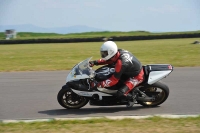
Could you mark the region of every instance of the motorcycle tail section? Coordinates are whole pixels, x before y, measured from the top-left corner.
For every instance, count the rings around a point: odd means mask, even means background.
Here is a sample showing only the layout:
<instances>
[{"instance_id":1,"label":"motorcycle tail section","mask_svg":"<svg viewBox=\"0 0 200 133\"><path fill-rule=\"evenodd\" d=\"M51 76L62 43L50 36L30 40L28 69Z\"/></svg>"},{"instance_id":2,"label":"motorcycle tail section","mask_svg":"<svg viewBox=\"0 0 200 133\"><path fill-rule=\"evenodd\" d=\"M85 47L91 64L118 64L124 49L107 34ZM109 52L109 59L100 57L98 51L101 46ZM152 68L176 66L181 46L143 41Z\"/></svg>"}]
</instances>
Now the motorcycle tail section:
<instances>
[{"instance_id":1,"label":"motorcycle tail section","mask_svg":"<svg viewBox=\"0 0 200 133\"><path fill-rule=\"evenodd\" d=\"M169 75L173 70L173 66L169 64L154 64L150 65L147 65L143 67L146 75L147 80L148 78L147 83L151 85L151 84L155 83Z\"/></svg>"}]
</instances>

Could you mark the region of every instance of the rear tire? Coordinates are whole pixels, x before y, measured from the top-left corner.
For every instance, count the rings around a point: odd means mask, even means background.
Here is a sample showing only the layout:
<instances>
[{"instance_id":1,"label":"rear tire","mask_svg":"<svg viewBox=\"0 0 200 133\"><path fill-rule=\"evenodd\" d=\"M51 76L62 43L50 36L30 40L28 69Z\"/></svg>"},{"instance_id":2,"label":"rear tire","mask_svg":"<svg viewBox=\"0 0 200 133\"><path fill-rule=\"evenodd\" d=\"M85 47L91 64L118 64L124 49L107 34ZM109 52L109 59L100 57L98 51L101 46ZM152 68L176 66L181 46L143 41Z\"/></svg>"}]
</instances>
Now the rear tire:
<instances>
[{"instance_id":1,"label":"rear tire","mask_svg":"<svg viewBox=\"0 0 200 133\"><path fill-rule=\"evenodd\" d=\"M57 100L59 104L63 107L67 109L78 109L86 105L89 101L86 97L84 97L80 96L73 92L69 86L66 85L65 84L59 92L57 96Z\"/></svg>"},{"instance_id":2,"label":"rear tire","mask_svg":"<svg viewBox=\"0 0 200 133\"><path fill-rule=\"evenodd\" d=\"M160 82L157 82L153 84L148 86L149 87L142 88L142 90L145 94L145 92L152 95L147 95L150 97L155 97L155 101L150 102L136 101L140 104L146 107L154 107L159 105L163 103L168 98L169 94L169 90L168 86ZM153 95L156 94L158 95ZM159 90L161 91L158 91Z\"/></svg>"}]
</instances>

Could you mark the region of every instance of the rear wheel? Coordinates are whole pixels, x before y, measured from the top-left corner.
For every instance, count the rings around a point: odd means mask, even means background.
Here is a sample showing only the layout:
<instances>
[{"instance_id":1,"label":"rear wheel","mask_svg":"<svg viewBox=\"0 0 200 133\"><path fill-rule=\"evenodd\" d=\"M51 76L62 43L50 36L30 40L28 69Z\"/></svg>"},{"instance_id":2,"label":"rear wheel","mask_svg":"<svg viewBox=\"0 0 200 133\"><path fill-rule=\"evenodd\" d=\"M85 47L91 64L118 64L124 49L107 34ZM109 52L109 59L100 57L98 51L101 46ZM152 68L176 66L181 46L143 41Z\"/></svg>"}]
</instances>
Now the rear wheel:
<instances>
[{"instance_id":1,"label":"rear wheel","mask_svg":"<svg viewBox=\"0 0 200 133\"><path fill-rule=\"evenodd\" d=\"M57 96L57 99L60 105L65 108L70 109L78 109L86 105L89 101L86 97L83 97L78 95L71 90L71 88L66 85L65 84L59 92Z\"/></svg>"},{"instance_id":2,"label":"rear wheel","mask_svg":"<svg viewBox=\"0 0 200 133\"><path fill-rule=\"evenodd\" d=\"M143 88L141 88L141 92L142 90L146 95L155 99L154 101L150 102L148 102L138 101L138 103L146 107L153 107L157 106L161 104L168 98L169 94L169 90L168 86L167 86L164 84L160 82L156 82L158 83L155 83L147 87Z\"/></svg>"}]
</instances>

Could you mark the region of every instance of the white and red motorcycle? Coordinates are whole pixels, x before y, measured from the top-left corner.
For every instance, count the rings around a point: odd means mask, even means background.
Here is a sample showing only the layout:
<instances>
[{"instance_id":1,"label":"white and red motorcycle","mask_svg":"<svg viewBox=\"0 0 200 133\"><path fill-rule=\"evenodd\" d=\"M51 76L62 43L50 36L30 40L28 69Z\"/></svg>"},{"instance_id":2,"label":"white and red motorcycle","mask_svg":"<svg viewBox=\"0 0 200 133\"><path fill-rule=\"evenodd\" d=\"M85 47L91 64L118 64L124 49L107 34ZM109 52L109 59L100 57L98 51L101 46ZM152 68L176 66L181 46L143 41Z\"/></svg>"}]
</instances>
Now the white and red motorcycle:
<instances>
[{"instance_id":1,"label":"white and red motorcycle","mask_svg":"<svg viewBox=\"0 0 200 133\"><path fill-rule=\"evenodd\" d=\"M84 106L89 102L91 106L92 105L98 106L127 105L128 101L120 100L122 99L117 98L117 91L119 87L123 82L123 76L120 80L116 85L109 88L104 88L90 89L90 82L94 80L101 81L109 78L115 71L114 66L110 65L103 66L94 71L89 65L90 57L74 66L70 73L68 75L66 79L66 83L59 92L57 96L57 99L60 105L68 109L78 109ZM169 75L173 70L172 65L168 64L153 64L149 65L143 66L144 72L144 76L145 80L138 86L134 88L134 92L137 95L135 104L138 104L149 107L154 107L159 105L163 103L167 99L169 94L169 90L168 86L160 82L159 81Z\"/></svg>"}]
</instances>

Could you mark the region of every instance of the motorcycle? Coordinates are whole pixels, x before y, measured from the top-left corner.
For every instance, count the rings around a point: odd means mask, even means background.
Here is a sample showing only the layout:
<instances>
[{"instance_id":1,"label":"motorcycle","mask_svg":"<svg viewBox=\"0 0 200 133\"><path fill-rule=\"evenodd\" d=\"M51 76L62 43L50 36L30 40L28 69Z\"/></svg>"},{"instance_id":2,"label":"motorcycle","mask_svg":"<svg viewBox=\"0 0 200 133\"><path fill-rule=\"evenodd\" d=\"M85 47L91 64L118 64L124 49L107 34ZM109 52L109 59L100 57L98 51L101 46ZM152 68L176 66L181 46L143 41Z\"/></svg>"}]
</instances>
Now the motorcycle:
<instances>
[{"instance_id":1,"label":"motorcycle","mask_svg":"<svg viewBox=\"0 0 200 133\"><path fill-rule=\"evenodd\" d=\"M112 65L106 65L101 67L94 71L89 65L89 61L93 58L91 57L82 61L74 66L71 71L67 76L66 83L58 93L57 98L59 104L63 107L67 109L78 109L84 106L88 103L93 106L100 106L127 105L129 101L119 99L117 96L117 91L118 89L125 79L123 75L117 84L111 87L107 88L100 88L92 89L90 85L90 81L102 81L109 78L115 71L115 67ZM163 103L168 98L169 94L169 90L168 86L159 81L168 76L173 70L173 66L169 64L151 64L149 65L141 66L144 71L144 81L132 90L136 95L135 104L139 104L146 107L154 107L159 105Z\"/></svg>"}]
</instances>

